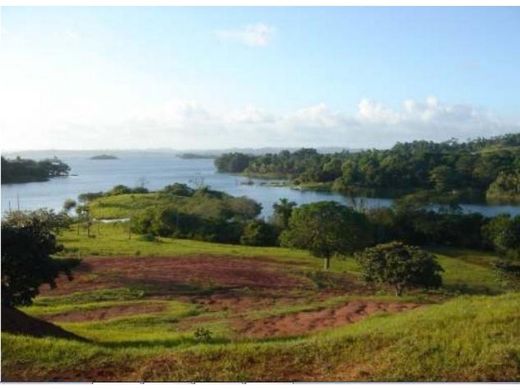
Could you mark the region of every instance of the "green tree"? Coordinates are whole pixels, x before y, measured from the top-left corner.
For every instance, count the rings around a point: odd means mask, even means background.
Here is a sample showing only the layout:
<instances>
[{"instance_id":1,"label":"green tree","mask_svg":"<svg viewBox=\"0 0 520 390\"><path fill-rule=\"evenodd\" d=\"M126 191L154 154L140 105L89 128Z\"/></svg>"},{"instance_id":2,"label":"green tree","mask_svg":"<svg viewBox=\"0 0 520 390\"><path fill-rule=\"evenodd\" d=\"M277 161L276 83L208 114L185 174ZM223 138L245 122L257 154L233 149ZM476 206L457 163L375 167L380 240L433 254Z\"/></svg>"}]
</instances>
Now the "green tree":
<instances>
[{"instance_id":1,"label":"green tree","mask_svg":"<svg viewBox=\"0 0 520 390\"><path fill-rule=\"evenodd\" d=\"M75 200L71 199L66 199L63 205L63 210L67 213L68 213L77 206L77 202Z\"/></svg>"},{"instance_id":2,"label":"green tree","mask_svg":"<svg viewBox=\"0 0 520 390\"><path fill-rule=\"evenodd\" d=\"M291 216L292 212L294 208L297 204L285 198L281 198L278 202L273 204L273 209L272 222L277 226L282 229L286 229L288 226L289 220Z\"/></svg>"},{"instance_id":3,"label":"green tree","mask_svg":"<svg viewBox=\"0 0 520 390\"><path fill-rule=\"evenodd\" d=\"M36 216L24 218L23 223L13 220L4 220L1 227L2 241L1 245L2 253L1 257L2 273L1 281L2 305L13 307L19 305L29 305L38 293L38 288L43 284L49 284L51 288L56 287L55 280L60 273L64 273L71 279L71 268L77 263L72 261L56 260L51 257L62 250L62 246L57 243L54 235L46 224L42 223Z\"/></svg>"},{"instance_id":4,"label":"green tree","mask_svg":"<svg viewBox=\"0 0 520 390\"><path fill-rule=\"evenodd\" d=\"M458 183L458 179L457 172L453 169L446 165L438 166L431 170L429 177L436 191L441 192L449 191L457 187Z\"/></svg>"},{"instance_id":5,"label":"green tree","mask_svg":"<svg viewBox=\"0 0 520 390\"><path fill-rule=\"evenodd\" d=\"M520 215L512 218L508 215L500 215L490 220L491 221L482 228L484 237L494 248L498 254L507 258L515 260L520 260Z\"/></svg>"},{"instance_id":6,"label":"green tree","mask_svg":"<svg viewBox=\"0 0 520 390\"><path fill-rule=\"evenodd\" d=\"M442 285L442 280L441 273L443 270L432 254L417 247L405 245L401 242L394 241L389 243L379 245L366 249L362 252L356 254L356 258L362 269L363 277L367 282L371 282L388 284L394 287L396 295L400 296L405 289L414 287L437 288Z\"/></svg>"},{"instance_id":7,"label":"green tree","mask_svg":"<svg viewBox=\"0 0 520 390\"><path fill-rule=\"evenodd\" d=\"M513 200L520 200L520 170L510 172L500 172L494 182L490 185L486 194L488 198L496 199Z\"/></svg>"},{"instance_id":8,"label":"green tree","mask_svg":"<svg viewBox=\"0 0 520 390\"><path fill-rule=\"evenodd\" d=\"M282 246L306 249L313 255L324 259L324 269L329 270L331 257L336 254L348 254L366 246L371 239L368 221L364 215L336 202L323 201L304 205L294 209L290 218L288 229L283 232L280 239Z\"/></svg>"},{"instance_id":9,"label":"green tree","mask_svg":"<svg viewBox=\"0 0 520 390\"><path fill-rule=\"evenodd\" d=\"M239 242L243 245L260 246L272 246L276 245L277 237L275 227L261 220L253 220L246 224Z\"/></svg>"}]
</instances>

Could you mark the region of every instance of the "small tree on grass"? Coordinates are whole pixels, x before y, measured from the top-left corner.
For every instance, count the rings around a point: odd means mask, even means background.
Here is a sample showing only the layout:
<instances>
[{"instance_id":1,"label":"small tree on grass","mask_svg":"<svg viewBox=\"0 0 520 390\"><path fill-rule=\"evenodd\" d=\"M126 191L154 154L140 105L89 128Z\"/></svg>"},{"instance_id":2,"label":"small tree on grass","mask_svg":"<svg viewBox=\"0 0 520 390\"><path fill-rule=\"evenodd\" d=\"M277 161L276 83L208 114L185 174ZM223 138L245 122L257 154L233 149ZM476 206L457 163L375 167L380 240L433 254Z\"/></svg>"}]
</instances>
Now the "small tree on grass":
<instances>
[{"instance_id":1,"label":"small tree on grass","mask_svg":"<svg viewBox=\"0 0 520 390\"><path fill-rule=\"evenodd\" d=\"M361 266L364 279L369 282L382 283L388 284L394 287L396 295L400 296L405 289L414 287L437 288L442 285L442 280L441 273L443 269L437 262L433 255L415 246L409 246L399 242L391 242L366 249L356 255L356 259Z\"/></svg>"},{"instance_id":2,"label":"small tree on grass","mask_svg":"<svg viewBox=\"0 0 520 390\"><path fill-rule=\"evenodd\" d=\"M55 260L51 256L62 250L62 246L57 243L54 235L46 224L41 222L34 214L31 218L26 218L21 222L3 220L1 230L2 237L1 246L2 252L1 259L2 271L1 282L2 304L7 306L28 305L32 303L32 299L37 295L39 286L43 284L49 284L51 288L55 288L55 280L61 273L65 273L71 279L71 269L77 262L73 261Z\"/></svg>"},{"instance_id":3,"label":"small tree on grass","mask_svg":"<svg viewBox=\"0 0 520 390\"><path fill-rule=\"evenodd\" d=\"M336 202L323 201L300 206L294 209L289 220L289 226L282 234L280 238L282 246L306 249L313 255L324 259L324 269L329 270L331 257L336 254L349 254L366 246L370 239L370 228L367 220L364 215Z\"/></svg>"}]
</instances>

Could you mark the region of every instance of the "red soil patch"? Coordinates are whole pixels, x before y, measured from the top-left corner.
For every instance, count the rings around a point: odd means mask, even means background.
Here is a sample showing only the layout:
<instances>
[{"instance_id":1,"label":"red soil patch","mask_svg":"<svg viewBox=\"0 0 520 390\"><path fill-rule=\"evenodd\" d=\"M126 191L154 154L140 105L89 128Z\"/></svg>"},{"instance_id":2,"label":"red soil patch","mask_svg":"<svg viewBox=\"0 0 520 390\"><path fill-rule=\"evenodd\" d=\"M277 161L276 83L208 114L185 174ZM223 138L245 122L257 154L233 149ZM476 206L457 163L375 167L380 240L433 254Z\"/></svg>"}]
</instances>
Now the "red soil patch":
<instances>
[{"instance_id":1,"label":"red soil patch","mask_svg":"<svg viewBox=\"0 0 520 390\"><path fill-rule=\"evenodd\" d=\"M58 295L103 288L125 287L131 285L141 285L152 289L155 295L176 295L180 292L185 292L194 287L241 288L270 289L287 289L311 287L311 282L306 279L288 274L286 265L259 259L200 255L181 257L128 257L106 258L90 258L84 259L79 267L74 270L75 279L69 282L65 277L58 279L58 289L52 290L44 287L41 292L45 295Z\"/></svg>"},{"instance_id":2,"label":"red soil patch","mask_svg":"<svg viewBox=\"0 0 520 390\"><path fill-rule=\"evenodd\" d=\"M380 312L396 313L418 307L420 305L413 303L400 303L351 301L335 308L330 308L313 311L301 312L279 316L275 316L257 320L242 320L237 322L236 327L236 331L242 335L262 338L267 337L297 335L322 329L334 327L359 321L373 313Z\"/></svg>"},{"instance_id":3,"label":"red soil patch","mask_svg":"<svg viewBox=\"0 0 520 390\"><path fill-rule=\"evenodd\" d=\"M159 303L155 302L153 303L142 303L127 305L114 306L103 308L98 308L90 310L75 311L42 316L47 320L51 321L64 322L100 321L101 320L105 320L113 318L129 316L139 314L154 313L164 311L166 307L166 303Z\"/></svg>"}]
</instances>

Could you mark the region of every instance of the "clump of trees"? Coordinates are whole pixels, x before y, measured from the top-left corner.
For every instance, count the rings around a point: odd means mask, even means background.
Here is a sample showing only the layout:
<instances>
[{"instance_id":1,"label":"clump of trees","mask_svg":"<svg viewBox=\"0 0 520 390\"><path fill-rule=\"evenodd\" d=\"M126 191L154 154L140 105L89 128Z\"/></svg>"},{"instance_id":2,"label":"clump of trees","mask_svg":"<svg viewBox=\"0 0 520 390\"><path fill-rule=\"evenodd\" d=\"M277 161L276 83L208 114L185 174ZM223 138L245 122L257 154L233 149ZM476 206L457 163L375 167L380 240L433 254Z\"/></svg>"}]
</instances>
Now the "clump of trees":
<instances>
[{"instance_id":1,"label":"clump of trees","mask_svg":"<svg viewBox=\"0 0 520 390\"><path fill-rule=\"evenodd\" d=\"M442 284L442 280L441 273L443 270L432 254L417 247L406 245L401 242L392 242L365 249L361 253L356 254L356 258L361 267L363 279L368 282L386 284L393 287L397 296L400 296L406 289L415 288L439 288Z\"/></svg>"},{"instance_id":2,"label":"clump of trees","mask_svg":"<svg viewBox=\"0 0 520 390\"><path fill-rule=\"evenodd\" d=\"M520 168L515 170L507 171L503 171L499 173L497 177L491 184L488 189L486 193L486 197L494 200L509 201L520 201Z\"/></svg>"},{"instance_id":3,"label":"clump of trees","mask_svg":"<svg viewBox=\"0 0 520 390\"><path fill-rule=\"evenodd\" d=\"M371 241L369 223L364 215L350 208L335 202L324 201L303 205L294 209L289 220L287 229L281 233L280 240L282 246L307 249L315 256L324 259L324 270L330 269L330 259L335 255L341 255L350 254L366 245Z\"/></svg>"},{"instance_id":4,"label":"clump of trees","mask_svg":"<svg viewBox=\"0 0 520 390\"><path fill-rule=\"evenodd\" d=\"M500 259L496 261L494 265L499 277L506 286L516 289L520 289L520 216L512 217L508 215L500 215L490 220L482 229L484 238L489 245L494 248Z\"/></svg>"},{"instance_id":5,"label":"clump of trees","mask_svg":"<svg viewBox=\"0 0 520 390\"><path fill-rule=\"evenodd\" d=\"M477 213L463 213L457 210L436 211L414 207L395 207L393 208L382 208L367 210L366 214L373 227L375 241L379 243L388 242L393 240L404 241L411 244L420 245L440 245L480 249L490 249L483 239L482 228L490 220Z\"/></svg>"},{"instance_id":6,"label":"clump of trees","mask_svg":"<svg viewBox=\"0 0 520 390\"><path fill-rule=\"evenodd\" d=\"M21 183L37 181L46 181L53 177L66 176L70 173L70 167L62 161L55 157L52 159L46 159L39 161L28 159L23 159L18 156L17 158L13 159L1 158L1 180L2 184L7 183Z\"/></svg>"},{"instance_id":7,"label":"clump of trees","mask_svg":"<svg viewBox=\"0 0 520 390\"><path fill-rule=\"evenodd\" d=\"M215 159L215 165L219 172L240 173L244 171L248 166L250 162L254 159L254 156L249 155L242 153L228 153L220 156Z\"/></svg>"},{"instance_id":8,"label":"clump of trees","mask_svg":"<svg viewBox=\"0 0 520 390\"><path fill-rule=\"evenodd\" d=\"M166 187L158 193L161 198L161 205L149 207L131 217L131 228L133 232L144 235L148 234L180 238L189 238L215 242L234 243L249 242L253 245L271 245L276 241L261 236L269 227L261 226L255 234L255 230L260 222L254 220L261 211L261 207L257 202L245 197L233 197L223 192L211 190L207 187L202 187L195 190L184 184L176 183Z\"/></svg>"},{"instance_id":9,"label":"clump of trees","mask_svg":"<svg viewBox=\"0 0 520 390\"><path fill-rule=\"evenodd\" d=\"M507 259L520 261L520 215L512 218L510 215L504 214L491 219L482 228L483 235L487 243L491 245L499 255Z\"/></svg>"},{"instance_id":10,"label":"clump of trees","mask_svg":"<svg viewBox=\"0 0 520 390\"><path fill-rule=\"evenodd\" d=\"M63 248L57 241L53 231L62 227L61 218L50 215L53 213L39 211L27 214L19 212L9 215L2 222L1 232L2 240L2 253L1 257L2 273L2 305L12 307L17 306L30 305L33 299L39 292L39 287L43 284L48 284L52 288L56 287L55 279L62 273L72 279L71 270L78 262L54 259L54 255L58 254Z\"/></svg>"}]
</instances>

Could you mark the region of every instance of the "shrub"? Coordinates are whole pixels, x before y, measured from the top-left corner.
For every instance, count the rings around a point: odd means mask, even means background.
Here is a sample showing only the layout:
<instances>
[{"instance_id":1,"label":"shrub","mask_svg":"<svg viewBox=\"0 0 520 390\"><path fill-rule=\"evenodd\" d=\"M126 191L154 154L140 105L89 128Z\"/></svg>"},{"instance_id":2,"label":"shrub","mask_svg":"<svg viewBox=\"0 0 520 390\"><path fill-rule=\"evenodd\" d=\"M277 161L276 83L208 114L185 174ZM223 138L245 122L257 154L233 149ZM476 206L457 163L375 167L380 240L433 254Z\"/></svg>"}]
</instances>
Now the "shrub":
<instances>
[{"instance_id":1,"label":"shrub","mask_svg":"<svg viewBox=\"0 0 520 390\"><path fill-rule=\"evenodd\" d=\"M195 330L194 335L195 340L199 342L207 342L211 341L212 337L212 332L206 328L200 327Z\"/></svg>"},{"instance_id":2,"label":"shrub","mask_svg":"<svg viewBox=\"0 0 520 390\"><path fill-rule=\"evenodd\" d=\"M394 287L396 295L400 296L405 289L414 287L437 288L442 285L442 281L441 272L443 272L442 267L438 264L433 255L414 246L409 246L399 242L393 242L385 244L381 244L374 247L365 249L363 252L356 254L356 258L362 269L363 278L368 282L383 283L388 284Z\"/></svg>"}]
</instances>

